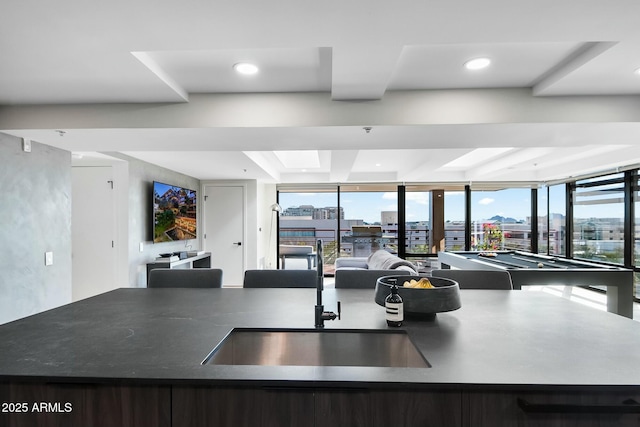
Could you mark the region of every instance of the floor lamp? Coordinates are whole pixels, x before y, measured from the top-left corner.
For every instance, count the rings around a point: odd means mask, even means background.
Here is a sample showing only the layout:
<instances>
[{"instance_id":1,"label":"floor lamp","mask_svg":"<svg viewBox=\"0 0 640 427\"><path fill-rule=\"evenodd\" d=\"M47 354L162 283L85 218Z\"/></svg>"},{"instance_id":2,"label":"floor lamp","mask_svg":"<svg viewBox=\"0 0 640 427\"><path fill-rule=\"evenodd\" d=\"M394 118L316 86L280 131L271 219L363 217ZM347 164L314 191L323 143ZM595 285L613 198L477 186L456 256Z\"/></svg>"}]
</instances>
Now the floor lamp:
<instances>
[{"instance_id":1,"label":"floor lamp","mask_svg":"<svg viewBox=\"0 0 640 427\"><path fill-rule=\"evenodd\" d=\"M274 257L273 255L275 248L277 242L273 238L273 232L277 225L277 218L282 210L281 206L277 203L273 203L270 207L272 215L271 220L268 247L268 256L267 269L274 269L273 264L272 266Z\"/></svg>"}]
</instances>

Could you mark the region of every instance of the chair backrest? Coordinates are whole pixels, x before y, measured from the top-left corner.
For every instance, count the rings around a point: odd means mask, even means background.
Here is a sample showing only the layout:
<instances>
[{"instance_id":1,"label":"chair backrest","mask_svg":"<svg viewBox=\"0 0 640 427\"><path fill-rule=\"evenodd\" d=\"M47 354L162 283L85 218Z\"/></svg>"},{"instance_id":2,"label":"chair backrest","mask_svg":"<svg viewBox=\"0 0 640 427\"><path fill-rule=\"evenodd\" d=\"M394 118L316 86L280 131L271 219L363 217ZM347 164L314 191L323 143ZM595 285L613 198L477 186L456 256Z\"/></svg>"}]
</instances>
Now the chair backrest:
<instances>
[{"instance_id":1,"label":"chair backrest","mask_svg":"<svg viewBox=\"0 0 640 427\"><path fill-rule=\"evenodd\" d=\"M513 286L510 274L506 271L476 270L440 269L436 269L430 273L434 277L448 278L458 282L460 289L483 289L506 290L512 290Z\"/></svg>"},{"instance_id":2,"label":"chair backrest","mask_svg":"<svg viewBox=\"0 0 640 427\"><path fill-rule=\"evenodd\" d=\"M374 289L378 278L385 276L406 275L411 275L411 272L404 270L379 270L357 269L341 269L335 271L335 288L370 289Z\"/></svg>"},{"instance_id":3,"label":"chair backrest","mask_svg":"<svg viewBox=\"0 0 640 427\"><path fill-rule=\"evenodd\" d=\"M279 245L279 255L298 255L311 254L313 251L313 246L307 245L306 246L300 245Z\"/></svg>"},{"instance_id":4,"label":"chair backrest","mask_svg":"<svg viewBox=\"0 0 640 427\"><path fill-rule=\"evenodd\" d=\"M203 268L183 269L176 269L159 268L149 271L148 288L222 288L222 269Z\"/></svg>"},{"instance_id":5,"label":"chair backrest","mask_svg":"<svg viewBox=\"0 0 640 427\"><path fill-rule=\"evenodd\" d=\"M248 288L315 288L317 285L317 272L314 270L245 270L243 287Z\"/></svg>"}]
</instances>

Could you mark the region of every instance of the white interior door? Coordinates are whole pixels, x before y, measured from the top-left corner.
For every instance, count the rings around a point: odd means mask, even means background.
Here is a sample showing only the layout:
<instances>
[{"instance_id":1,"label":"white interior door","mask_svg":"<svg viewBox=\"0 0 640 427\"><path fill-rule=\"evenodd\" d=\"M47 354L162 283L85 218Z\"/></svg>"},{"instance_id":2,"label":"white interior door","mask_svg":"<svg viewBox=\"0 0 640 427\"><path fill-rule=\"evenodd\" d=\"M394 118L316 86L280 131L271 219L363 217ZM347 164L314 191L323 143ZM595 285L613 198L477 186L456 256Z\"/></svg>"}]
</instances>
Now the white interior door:
<instances>
[{"instance_id":1,"label":"white interior door","mask_svg":"<svg viewBox=\"0 0 640 427\"><path fill-rule=\"evenodd\" d=\"M223 269L223 286L242 286L246 254L244 237L245 209L245 190L243 186L230 186L208 185L204 188L205 200L204 206L205 227L203 239L205 250L212 253L212 267Z\"/></svg>"},{"instance_id":2,"label":"white interior door","mask_svg":"<svg viewBox=\"0 0 640 427\"><path fill-rule=\"evenodd\" d=\"M75 301L109 291L117 287L116 212L115 199L113 187L113 169L110 165L103 167L72 167L72 299Z\"/></svg>"}]
</instances>

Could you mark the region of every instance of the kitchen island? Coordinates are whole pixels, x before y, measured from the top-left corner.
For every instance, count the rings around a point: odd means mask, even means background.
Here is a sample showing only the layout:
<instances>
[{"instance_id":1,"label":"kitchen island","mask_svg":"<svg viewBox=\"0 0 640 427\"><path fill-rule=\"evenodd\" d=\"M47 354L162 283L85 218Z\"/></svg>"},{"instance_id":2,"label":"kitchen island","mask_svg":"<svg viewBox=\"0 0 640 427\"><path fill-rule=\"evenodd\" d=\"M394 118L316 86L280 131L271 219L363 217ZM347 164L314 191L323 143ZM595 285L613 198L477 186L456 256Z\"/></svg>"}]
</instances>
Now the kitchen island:
<instances>
[{"instance_id":1,"label":"kitchen island","mask_svg":"<svg viewBox=\"0 0 640 427\"><path fill-rule=\"evenodd\" d=\"M640 323L538 292L463 290L461 310L439 314L431 321L408 319L402 327L430 364L430 368L402 368L331 366L252 366L202 365L203 358L234 328L313 328L315 289L222 289L120 289L0 326L0 400L6 411L0 412L0 425L172 426L263 425L375 425L470 426L639 425L640 373L638 366ZM325 308L332 309L339 299L342 303L342 320L325 323L327 329L387 329L383 308L373 303L373 290L332 289L324 291Z\"/></svg>"}]
</instances>

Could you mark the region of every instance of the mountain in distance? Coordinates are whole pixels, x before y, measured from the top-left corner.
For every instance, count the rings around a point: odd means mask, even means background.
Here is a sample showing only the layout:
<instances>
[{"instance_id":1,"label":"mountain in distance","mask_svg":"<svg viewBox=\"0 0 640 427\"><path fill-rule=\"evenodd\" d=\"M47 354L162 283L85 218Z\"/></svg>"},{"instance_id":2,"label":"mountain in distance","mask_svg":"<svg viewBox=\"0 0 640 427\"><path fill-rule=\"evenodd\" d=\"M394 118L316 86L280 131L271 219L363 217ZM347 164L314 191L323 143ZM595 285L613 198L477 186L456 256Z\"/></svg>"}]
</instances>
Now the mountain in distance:
<instances>
[{"instance_id":1,"label":"mountain in distance","mask_svg":"<svg viewBox=\"0 0 640 427\"><path fill-rule=\"evenodd\" d=\"M498 215L494 215L493 217L489 218L489 220L497 222L506 223L519 223L522 222L514 218L509 217L505 217Z\"/></svg>"}]
</instances>

